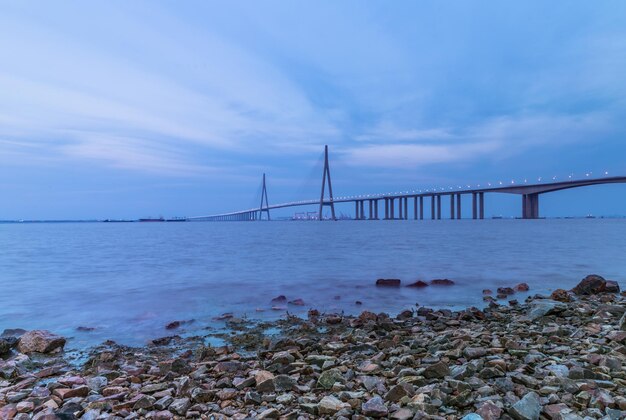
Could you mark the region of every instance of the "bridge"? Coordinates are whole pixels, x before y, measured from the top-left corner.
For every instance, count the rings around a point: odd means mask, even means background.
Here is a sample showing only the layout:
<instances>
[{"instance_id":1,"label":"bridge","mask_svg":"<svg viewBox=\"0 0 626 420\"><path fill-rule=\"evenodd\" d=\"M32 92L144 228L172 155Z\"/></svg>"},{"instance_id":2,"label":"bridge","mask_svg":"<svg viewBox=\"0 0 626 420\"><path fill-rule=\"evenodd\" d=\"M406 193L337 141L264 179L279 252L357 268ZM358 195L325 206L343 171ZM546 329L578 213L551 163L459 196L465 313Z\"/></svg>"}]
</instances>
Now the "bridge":
<instances>
[{"instance_id":1,"label":"bridge","mask_svg":"<svg viewBox=\"0 0 626 420\"><path fill-rule=\"evenodd\" d=\"M442 199L450 199L450 219L461 219L462 196L471 196L472 219L484 219L485 212L484 197L486 193L515 194L521 196L522 208L521 214L523 219L539 219L539 198L542 194L574 188L603 184L626 183L626 176L606 176L597 178L587 177L583 179L570 179L562 181L531 183L517 183L480 186L452 189L437 188L415 191L409 191L397 193L375 194L333 198L328 155L328 146L325 147L321 197L316 199L298 201L269 205L267 193L265 174L263 174L262 194L260 207L220 214L187 218L188 220L205 221L246 221L263 220L262 215L266 216L265 220L270 220L270 211L284 208L310 206L319 206L318 219L323 220L323 207L331 207L331 220L336 220L334 205L341 203L355 203L355 220L379 220L379 209L382 201L383 205L381 212L384 220L422 220L426 217L425 210L425 200L430 209L428 217L434 220L442 220ZM327 185L329 196L324 196ZM413 210L410 218L408 210Z\"/></svg>"}]
</instances>

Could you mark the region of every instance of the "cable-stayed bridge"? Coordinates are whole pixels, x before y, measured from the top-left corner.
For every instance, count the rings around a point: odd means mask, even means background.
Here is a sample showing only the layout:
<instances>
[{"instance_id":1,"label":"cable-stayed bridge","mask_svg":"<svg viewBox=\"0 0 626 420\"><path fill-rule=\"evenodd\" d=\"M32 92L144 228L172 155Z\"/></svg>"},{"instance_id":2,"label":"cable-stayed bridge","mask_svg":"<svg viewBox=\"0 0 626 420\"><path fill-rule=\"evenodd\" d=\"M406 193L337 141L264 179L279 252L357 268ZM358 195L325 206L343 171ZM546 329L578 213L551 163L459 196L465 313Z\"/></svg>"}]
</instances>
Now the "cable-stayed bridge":
<instances>
[{"instance_id":1,"label":"cable-stayed bridge","mask_svg":"<svg viewBox=\"0 0 626 420\"><path fill-rule=\"evenodd\" d=\"M328 146L325 146L321 196L317 199L296 201L269 205L266 186L265 173L263 177L261 203L260 207L226 213L188 218L188 220L207 221L246 221L263 220L262 215L269 221L271 210L294 207L319 206L318 220L323 220L323 209L328 206L332 212L329 220L336 220L334 204L343 203L355 203L355 220L406 220L410 219L421 220L428 218L435 220L442 220L442 200L447 199L450 203L450 219L461 219L462 195L471 196L472 219L484 219L485 212L484 197L485 193L498 193L515 194L521 196L522 208L521 215L523 219L539 219L539 198L542 194L579 187L605 184L626 183L626 176L614 176L592 177L587 173L585 178L533 183L513 183L471 187L471 186L446 189L432 189L394 193L364 195L333 198L328 155ZM327 189L329 197L324 197Z\"/></svg>"}]
</instances>

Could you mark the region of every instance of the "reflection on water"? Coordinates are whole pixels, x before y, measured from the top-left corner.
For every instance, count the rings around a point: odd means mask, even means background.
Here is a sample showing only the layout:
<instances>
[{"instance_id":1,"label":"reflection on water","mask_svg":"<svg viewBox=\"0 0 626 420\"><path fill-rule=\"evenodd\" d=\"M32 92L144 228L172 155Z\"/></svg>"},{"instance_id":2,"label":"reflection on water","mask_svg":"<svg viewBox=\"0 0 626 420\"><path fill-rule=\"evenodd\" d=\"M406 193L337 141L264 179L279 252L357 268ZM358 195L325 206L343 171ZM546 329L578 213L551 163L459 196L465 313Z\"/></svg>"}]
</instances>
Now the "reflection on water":
<instances>
[{"instance_id":1,"label":"reflection on water","mask_svg":"<svg viewBox=\"0 0 626 420\"><path fill-rule=\"evenodd\" d=\"M584 219L580 220L503 220L315 222L143 223L38 224L0 225L0 328L44 328L72 337L76 347L111 339L133 346L170 333L164 326L174 320L196 320L181 327L190 334L211 332L204 328L224 325L213 318L226 312L251 318L272 319L285 313L272 310L270 300L277 295L304 299L306 306L289 306L290 313L303 314L312 306L322 311L357 313L363 310L398 312L415 304L456 308L482 304L482 289L528 282L532 293L545 293L557 287L571 288L586 274L596 273L624 284L626 276L626 220ZM373 287L376 278L401 278L405 284L419 279L450 278L458 284L451 287L403 288L395 289ZM76 331L77 327L96 328L90 332Z\"/></svg>"}]
</instances>

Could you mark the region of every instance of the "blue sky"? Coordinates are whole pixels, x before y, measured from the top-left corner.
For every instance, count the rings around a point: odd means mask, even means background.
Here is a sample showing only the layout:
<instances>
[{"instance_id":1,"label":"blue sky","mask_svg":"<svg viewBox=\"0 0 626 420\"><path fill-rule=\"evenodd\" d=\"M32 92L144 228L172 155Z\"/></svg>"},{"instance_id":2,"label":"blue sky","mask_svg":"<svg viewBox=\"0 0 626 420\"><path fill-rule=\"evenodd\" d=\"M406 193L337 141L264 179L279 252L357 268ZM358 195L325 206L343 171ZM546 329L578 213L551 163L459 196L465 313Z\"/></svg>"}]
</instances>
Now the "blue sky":
<instances>
[{"instance_id":1,"label":"blue sky","mask_svg":"<svg viewBox=\"0 0 626 420\"><path fill-rule=\"evenodd\" d=\"M330 145L335 195L345 195L528 178L608 173L626 175L626 3L619 1L589 2L349 1L228 1L120 1L62 2L0 1L0 219L140 217L150 215L199 215L250 207L258 197L261 174L267 172L271 203L318 196L323 144ZM566 191L542 199L543 215L626 214L626 184ZM487 214L518 215L519 197L491 197Z\"/></svg>"}]
</instances>

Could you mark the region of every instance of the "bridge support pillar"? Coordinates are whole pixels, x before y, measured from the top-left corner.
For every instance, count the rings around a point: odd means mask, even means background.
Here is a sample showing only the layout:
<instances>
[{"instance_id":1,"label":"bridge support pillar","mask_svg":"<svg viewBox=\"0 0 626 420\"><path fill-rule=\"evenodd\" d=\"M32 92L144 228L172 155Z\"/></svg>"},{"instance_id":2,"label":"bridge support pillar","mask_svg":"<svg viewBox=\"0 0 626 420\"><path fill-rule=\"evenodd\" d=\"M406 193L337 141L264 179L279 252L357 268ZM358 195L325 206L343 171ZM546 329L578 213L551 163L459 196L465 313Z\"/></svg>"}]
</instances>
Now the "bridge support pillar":
<instances>
[{"instance_id":1,"label":"bridge support pillar","mask_svg":"<svg viewBox=\"0 0 626 420\"><path fill-rule=\"evenodd\" d=\"M373 200L368 200L368 211L369 209L368 216L369 220L373 220Z\"/></svg>"},{"instance_id":2,"label":"bridge support pillar","mask_svg":"<svg viewBox=\"0 0 626 420\"><path fill-rule=\"evenodd\" d=\"M536 194L524 194L522 198L522 217L525 219L535 219L539 218L539 194L535 193Z\"/></svg>"},{"instance_id":3,"label":"bridge support pillar","mask_svg":"<svg viewBox=\"0 0 626 420\"><path fill-rule=\"evenodd\" d=\"M374 200L374 214L375 220L377 220L379 219L378 214L378 200Z\"/></svg>"},{"instance_id":4,"label":"bridge support pillar","mask_svg":"<svg viewBox=\"0 0 626 420\"><path fill-rule=\"evenodd\" d=\"M473 219L477 219L477 193L473 192L472 195L472 217Z\"/></svg>"},{"instance_id":5,"label":"bridge support pillar","mask_svg":"<svg viewBox=\"0 0 626 420\"><path fill-rule=\"evenodd\" d=\"M362 220L364 220L366 219L365 215L365 211L364 206L365 200L361 200L360 203L360 215Z\"/></svg>"},{"instance_id":6,"label":"bridge support pillar","mask_svg":"<svg viewBox=\"0 0 626 420\"><path fill-rule=\"evenodd\" d=\"M420 207L420 220L423 220L424 218L424 197L422 196L419 197Z\"/></svg>"},{"instance_id":7,"label":"bridge support pillar","mask_svg":"<svg viewBox=\"0 0 626 420\"><path fill-rule=\"evenodd\" d=\"M403 215L403 197L399 197L398 200L398 219L400 219L400 220L404 218Z\"/></svg>"},{"instance_id":8,"label":"bridge support pillar","mask_svg":"<svg viewBox=\"0 0 626 420\"><path fill-rule=\"evenodd\" d=\"M389 219L389 199L387 198L384 199L385 211L385 215L384 219L387 220Z\"/></svg>"},{"instance_id":9,"label":"bridge support pillar","mask_svg":"<svg viewBox=\"0 0 626 420\"><path fill-rule=\"evenodd\" d=\"M461 193L457 194L457 202L456 206L457 214L457 219L461 219L462 218L461 203Z\"/></svg>"},{"instance_id":10,"label":"bridge support pillar","mask_svg":"<svg viewBox=\"0 0 626 420\"><path fill-rule=\"evenodd\" d=\"M407 220L408 220L408 197L404 197L404 219Z\"/></svg>"},{"instance_id":11,"label":"bridge support pillar","mask_svg":"<svg viewBox=\"0 0 626 420\"><path fill-rule=\"evenodd\" d=\"M414 198L414 220L418 220L418 198L416 195Z\"/></svg>"},{"instance_id":12,"label":"bridge support pillar","mask_svg":"<svg viewBox=\"0 0 626 420\"><path fill-rule=\"evenodd\" d=\"M479 215L480 219L484 219L484 192L480 192L479 194L478 192L479 198Z\"/></svg>"},{"instance_id":13,"label":"bridge support pillar","mask_svg":"<svg viewBox=\"0 0 626 420\"><path fill-rule=\"evenodd\" d=\"M431 196L431 219L434 220L435 220L436 215L435 206L436 202L436 198L433 194L433 196Z\"/></svg>"},{"instance_id":14,"label":"bridge support pillar","mask_svg":"<svg viewBox=\"0 0 626 420\"><path fill-rule=\"evenodd\" d=\"M442 202L441 195L437 195L437 219L440 220L441 220L442 212Z\"/></svg>"},{"instance_id":15,"label":"bridge support pillar","mask_svg":"<svg viewBox=\"0 0 626 420\"><path fill-rule=\"evenodd\" d=\"M456 195L452 194L450 196L450 219L453 220L455 219L455 196Z\"/></svg>"}]
</instances>

